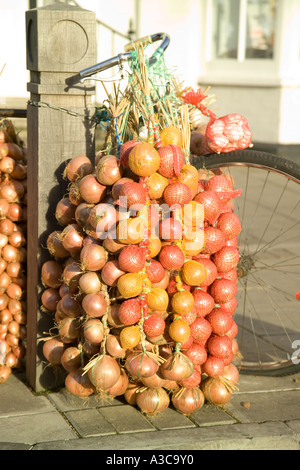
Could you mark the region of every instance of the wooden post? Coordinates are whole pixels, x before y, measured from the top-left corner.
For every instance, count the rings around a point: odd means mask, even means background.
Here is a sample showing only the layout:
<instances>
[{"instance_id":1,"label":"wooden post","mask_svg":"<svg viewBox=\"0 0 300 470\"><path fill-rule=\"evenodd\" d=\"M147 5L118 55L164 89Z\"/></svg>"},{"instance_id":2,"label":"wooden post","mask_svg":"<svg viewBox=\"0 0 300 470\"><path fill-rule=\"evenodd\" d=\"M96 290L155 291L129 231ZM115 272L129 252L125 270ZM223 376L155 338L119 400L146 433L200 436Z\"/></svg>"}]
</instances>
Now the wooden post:
<instances>
[{"instance_id":1,"label":"wooden post","mask_svg":"<svg viewBox=\"0 0 300 470\"><path fill-rule=\"evenodd\" d=\"M94 112L91 99L95 93L94 87L77 83L70 87L70 77L75 76L81 70L97 63L96 50L96 13L62 3L57 3L44 7L26 11L27 67L30 72L30 81L27 88L30 93L30 99L27 109L28 143L28 226L27 249L28 253L27 274L27 338L26 373L28 382L36 392L62 385L63 374L47 365L42 353L43 341L39 341L53 325L53 316L42 311L40 301L42 289L40 278L42 264L50 257L46 245L48 235L59 227L55 217L56 203L66 194L67 184L62 175L67 161L79 154L85 154L93 160L95 152L94 141L94 126L90 119Z\"/></svg>"}]
</instances>

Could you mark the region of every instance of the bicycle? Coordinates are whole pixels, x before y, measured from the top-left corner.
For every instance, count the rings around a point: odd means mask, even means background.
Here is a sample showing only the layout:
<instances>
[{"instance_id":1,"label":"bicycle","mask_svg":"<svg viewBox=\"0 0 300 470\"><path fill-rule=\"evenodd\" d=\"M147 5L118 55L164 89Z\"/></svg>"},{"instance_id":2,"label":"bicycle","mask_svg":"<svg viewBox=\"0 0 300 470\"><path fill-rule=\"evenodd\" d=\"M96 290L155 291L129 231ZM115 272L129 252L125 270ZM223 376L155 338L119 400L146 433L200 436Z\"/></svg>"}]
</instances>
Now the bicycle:
<instances>
[{"instance_id":1,"label":"bicycle","mask_svg":"<svg viewBox=\"0 0 300 470\"><path fill-rule=\"evenodd\" d=\"M234 200L235 210L241 221L242 229L239 239L240 261L238 267L239 284L237 297L238 305L234 318L239 328L237 339L242 356L239 372L247 374L280 376L292 374L300 371L300 360L298 356L300 341L300 324L299 305L294 295L300 288L300 264L299 260L300 220L300 166L284 158L271 154L251 149L246 149L227 153L193 157L192 162L194 166L215 172L222 170L232 177L236 187L242 189L242 196ZM123 63L131 59L130 51L135 44L163 41L148 61L151 66L166 49L171 41L166 33L159 33L142 39L127 47L124 53L79 72L80 79L85 79L117 65L122 69Z\"/></svg>"}]
</instances>

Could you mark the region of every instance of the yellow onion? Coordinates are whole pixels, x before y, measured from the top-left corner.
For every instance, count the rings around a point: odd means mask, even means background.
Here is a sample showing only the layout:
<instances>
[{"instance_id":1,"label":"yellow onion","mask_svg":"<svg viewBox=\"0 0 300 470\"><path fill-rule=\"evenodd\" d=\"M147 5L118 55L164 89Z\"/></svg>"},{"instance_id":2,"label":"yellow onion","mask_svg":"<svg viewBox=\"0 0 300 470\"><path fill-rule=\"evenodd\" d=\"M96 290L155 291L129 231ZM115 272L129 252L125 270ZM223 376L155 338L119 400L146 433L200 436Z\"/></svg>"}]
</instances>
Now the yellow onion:
<instances>
[{"instance_id":1,"label":"yellow onion","mask_svg":"<svg viewBox=\"0 0 300 470\"><path fill-rule=\"evenodd\" d=\"M180 182L185 184L192 190L198 186L198 171L194 166L190 165L184 165L180 171L180 175L175 178L176 181Z\"/></svg>"},{"instance_id":2,"label":"yellow onion","mask_svg":"<svg viewBox=\"0 0 300 470\"><path fill-rule=\"evenodd\" d=\"M83 332L85 340L92 344L100 344L104 337L104 328L102 323L99 319L95 318L89 318L84 325Z\"/></svg>"},{"instance_id":3,"label":"yellow onion","mask_svg":"<svg viewBox=\"0 0 300 470\"><path fill-rule=\"evenodd\" d=\"M168 126L164 128L163 129L160 135L162 145L177 145L178 147L182 147L183 143L183 137L182 133L179 128L178 128L174 126Z\"/></svg>"},{"instance_id":4,"label":"yellow onion","mask_svg":"<svg viewBox=\"0 0 300 470\"><path fill-rule=\"evenodd\" d=\"M120 165L119 160L115 156L111 155L108 155L101 157L97 164L96 171L96 176L98 181L103 185L107 185L111 186L116 182L122 177L123 169Z\"/></svg>"},{"instance_id":5,"label":"yellow onion","mask_svg":"<svg viewBox=\"0 0 300 470\"><path fill-rule=\"evenodd\" d=\"M69 372L74 372L80 368L81 364L81 352L77 347L73 346L68 346L64 351L61 357L61 364L66 371Z\"/></svg>"},{"instance_id":6,"label":"yellow onion","mask_svg":"<svg viewBox=\"0 0 300 470\"><path fill-rule=\"evenodd\" d=\"M65 380L65 386L68 391L74 395L83 398L90 396L94 392L94 388L87 375L83 375L83 370L80 368L74 371L69 372Z\"/></svg>"},{"instance_id":7,"label":"yellow onion","mask_svg":"<svg viewBox=\"0 0 300 470\"><path fill-rule=\"evenodd\" d=\"M183 266L181 273L182 276L182 280L187 284L191 286L199 286L205 281L207 277L207 273L205 267L200 262L193 260L188 260Z\"/></svg>"},{"instance_id":8,"label":"yellow onion","mask_svg":"<svg viewBox=\"0 0 300 470\"><path fill-rule=\"evenodd\" d=\"M117 227L117 239L119 243L127 245L136 244L140 243L143 239L145 231L145 224L144 220L140 217L131 218L125 219L120 221Z\"/></svg>"},{"instance_id":9,"label":"yellow onion","mask_svg":"<svg viewBox=\"0 0 300 470\"><path fill-rule=\"evenodd\" d=\"M156 172L149 177L147 184L150 199L154 200L162 198L165 189L168 185L169 184L168 179Z\"/></svg>"},{"instance_id":10,"label":"yellow onion","mask_svg":"<svg viewBox=\"0 0 300 470\"><path fill-rule=\"evenodd\" d=\"M158 237L152 236L154 237L150 237L149 242L150 242L148 248L150 252L150 257L152 258L156 257L159 253L161 249L162 246L161 241Z\"/></svg>"},{"instance_id":11,"label":"yellow onion","mask_svg":"<svg viewBox=\"0 0 300 470\"><path fill-rule=\"evenodd\" d=\"M127 389L124 394L124 397L127 403L134 406L135 404L136 406L136 402L139 389L142 387L142 383L129 383Z\"/></svg>"},{"instance_id":12,"label":"yellow onion","mask_svg":"<svg viewBox=\"0 0 300 470\"><path fill-rule=\"evenodd\" d=\"M117 287L122 297L126 299L138 296L142 291L143 287L143 281L142 276L138 273L126 273L119 277L117 281Z\"/></svg>"},{"instance_id":13,"label":"yellow onion","mask_svg":"<svg viewBox=\"0 0 300 470\"><path fill-rule=\"evenodd\" d=\"M147 295L147 304L150 310L165 311L167 310L169 302L169 298L168 294L164 289L160 288L152 288L152 289Z\"/></svg>"},{"instance_id":14,"label":"yellow onion","mask_svg":"<svg viewBox=\"0 0 300 470\"><path fill-rule=\"evenodd\" d=\"M97 390L107 390L111 388L116 383L119 378L121 371L119 365L115 359L105 353L104 355L100 356L93 366L88 370L87 374L91 382Z\"/></svg>"},{"instance_id":15,"label":"yellow onion","mask_svg":"<svg viewBox=\"0 0 300 470\"><path fill-rule=\"evenodd\" d=\"M150 377L154 375L158 370L159 367L157 363L146 354L148 353L140 352L134 352L126 358L125 366L128 372L133 376L139 379Z\"/></svg>"},{"instance_id":16,"label":"yellow onion","mask_svg":"<svg viewBox=\"0 0 300 470\"><path fill-rule=\"evenodd\" d=\"M203 225L204 221L204 209L202 204L194 200L192 200L182 208L181 213L181 217L183 218L183 222L185 227L199 227Z\"/></svg>"},{"instance_id":17,"label":"yellow onion","mask_svg":"<svg viewBox=\"0 0 300 470\"><path fill-rule=\"evenodd\" d=\"M156 149L149 143L141 142L134 147L131 151L129 155L128 161L129 167L133 173L139 176L145 177L150 176L157 171L160 165L160 157Z\"/></svg>"},{"instance_id":18,"label":"yellow onion","mask_svg":"<svg viewBox=\"0 0 300 470\"><path fill-rule=\"evenodd\" d=\"M203 392L197 387L193 388L184 388L179 391L174 392L172 396L172 403L174 407L184 415L189 415L195 411L199 409L204 405L205 399Z\"/></svg>"},{"instance_id":19,"label":"yellow onion","mask_svg":"<svg viewBox=\"0 0 300 470\"><path fill-rule=\"evenodd\" d=\"M196 256L201 253L204 247L205 241L205 237L204 230L200 229L187 229L183 235L182 248L184 252L187 256L192 256L190 257Z\"/></svg>"},{"instance_id":20,"label":"yellow onion","mask_svg":"<svg viewBox=\"0 0 300 470\"><path fill-rule=\"evenodd\" d=\"M166 391L162 388L147 388L147 389L137 393L136 402L138 406L142 412L147 414L154 415L165 410L169 406L170 400L168 395Z\"/></svg>"},{"instance_id":21,"label":"yellow onion","mask_svg":"<svg viewBox=\"0 0 300 470\"><path fill-rule=\"evenodd\" d=\"M108 394L113 397L123 395L127 389L129 382L129 380L127 375L124 369L121 369L120 377L119 378L115 384L114 386L107 390Z\"/></svg>"},{"instance_id":22,"label":"yellow onion","mask_svg":"<svg viewBox=\"0 0 300 470\"><path fill-rule=\"evenodd\" d=\"M180 318L176 318L170 325L169 330L169 334L172 339L176 342L183 343L190 337L190 328L188 324L182 319Z\"/></svg>"},{"instance_id":23,"label":"yellow onion","mask_svg":"<svg viewBox=\"0 0 300 470\"><path fill-rule=\"evenodd\" d=\"M208 376L201 384L201 389L203 393L206 400L217 405L221 405L226 403L231 400L232 392L219 377L213 378Z\"/></svg>"},{"instance_id":24,"label":"yellow onion","mask_svg":"<svg viewBox=\"0 0 300 470\"><path fill-rule=\"evenodd\" d=\"M120 338L117 336L112 334L108 334L106 338L106 349L109 354L113 357L118 358L124 358L126 353L126 349L122 348L120 342Z\"/></svg>"},{"instance_id":25,"label":"yellow onion","mask_svg":"<svg viewBox=\"0 0 300 470\"><path fill-rule=\"evenodd\" d=\"M123 349L132 349L138 345L141 339L139 327L137 325L133 325L122 329L121 333L120 334L120 343Z\"/></svg>"},{"instance_id":26,"label":"yellow onion","mask_svg":"<svg viewBox=\"0 0 300 470\"><path fill-rule=\"evenodd\" d=\"M186 379L192 375L194 368L193 364L187 356L183 354L179 351L177 351L173 354L161 365L160 369L163 376L165 379L173 381L180 381Z\"/></svg>"},{"instance_id":27,"label":"yellow onion","mask_svg":"<svg viewBox=\"0 0 300 470\"><path fill-rule=\"evenodd\" d=\"M192 294L192 293L187 290L183 290L183 291L176 292L172 297L171 302L172 308L174 312L180 315L183 315L188 313L193 309L194 303L194 298Z\"/></svg>"}]
</instances>

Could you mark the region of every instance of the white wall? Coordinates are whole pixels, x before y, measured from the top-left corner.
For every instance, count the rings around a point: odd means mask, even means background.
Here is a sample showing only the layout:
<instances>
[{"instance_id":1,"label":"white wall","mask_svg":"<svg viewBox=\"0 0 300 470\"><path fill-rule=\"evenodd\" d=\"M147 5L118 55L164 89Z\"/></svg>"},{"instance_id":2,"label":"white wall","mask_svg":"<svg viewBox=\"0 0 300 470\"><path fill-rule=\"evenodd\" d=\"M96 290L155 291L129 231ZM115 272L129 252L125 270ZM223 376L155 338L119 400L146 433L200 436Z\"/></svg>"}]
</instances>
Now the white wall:
<instances>
[{"instance_id":1,"label":"white wall","mask_svg":"<svg viewBox=\"0 0 300 470\"><path fill-rule=\"evenodd\" d=\"M5 106L8 98L20 98L24 100L28 95L26 89L29 75L26 69L26 51L25 28L25 12L27 9L27 0L0 0L0 21L1 41L0 64L0 71L5 64L4 70L0 76L0 105Z\"/></svg>"}]
</instances>

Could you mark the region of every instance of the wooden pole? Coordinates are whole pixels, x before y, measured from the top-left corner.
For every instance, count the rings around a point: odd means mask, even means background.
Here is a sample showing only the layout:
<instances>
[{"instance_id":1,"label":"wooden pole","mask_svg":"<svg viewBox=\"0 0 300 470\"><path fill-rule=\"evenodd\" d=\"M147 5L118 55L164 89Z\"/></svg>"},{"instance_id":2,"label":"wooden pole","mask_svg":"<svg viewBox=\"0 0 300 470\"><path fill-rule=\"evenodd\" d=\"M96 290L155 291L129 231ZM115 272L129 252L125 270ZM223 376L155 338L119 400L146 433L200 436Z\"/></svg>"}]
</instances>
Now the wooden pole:
<instances>
[{"instance_id":1,"label":"wooden pole","mask_svg":"<svg viewBox=\"0 0 300 470\"><path fill-rule=\"evenodd\" d=\"M93 114L92 98L95 93L94 87L77 82L70 86L70 79L83 69L93 65L97 62L96 51L96 13L62 3L57 3L44 7L26 11L27 67L30 72L30 81L27 88L30 93L30 99L27 109L28 147L28 225L27 248L28 255L27 270L27 338L26 373L29 384L36 392L62 385L64 375L62 369L49 367L42 353L43 341L40 341L54 324L53 314L42 312L40 298L43 288L41 284L41 266L50 256L46 247L47 238L52 231L60 229L55 217L56 203L66 194L67 184L62 175L67 161L79 154L85 154L93 160L95 155L94 134L94 125L90 119Z\"/></svg>"}]
</instances>

